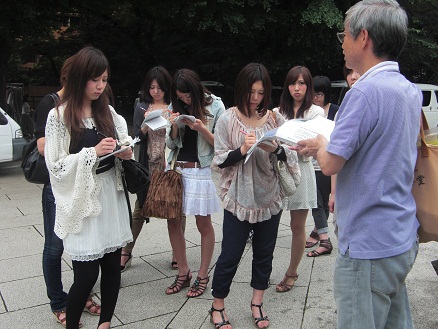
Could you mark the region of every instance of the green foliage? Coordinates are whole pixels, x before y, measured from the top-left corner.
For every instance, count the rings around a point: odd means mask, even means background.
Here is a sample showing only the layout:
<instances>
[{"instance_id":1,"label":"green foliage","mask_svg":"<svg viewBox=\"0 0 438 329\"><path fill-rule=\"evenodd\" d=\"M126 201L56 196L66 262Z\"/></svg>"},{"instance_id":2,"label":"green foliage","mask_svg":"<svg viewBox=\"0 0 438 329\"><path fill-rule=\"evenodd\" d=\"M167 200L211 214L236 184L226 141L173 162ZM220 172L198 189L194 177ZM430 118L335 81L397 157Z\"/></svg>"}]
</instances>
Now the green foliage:
<instances>
[{"instance_id":1,"label":"green foliage","mask_svg":"<svg viewBox=\"0 0 438 329\"><path fill-rule=\"evenodd\" d=\"M336 6L333 0L312 0L305 11L302 12L302 18L301 22L304 26L307 23L318 26L326 26L329 28L333 28L342 29L343 25L343 14Z\"/></svg>"},{"instance_id":2,"label":"green foliage","mask_svg":"<svg viewBox=\"0 0 438 329\"><path fill-rule=\"evenodd\" d=\"M59 69L64 60L85 45L92 45L102 49L111 62L111 84L115 95L129 99L129 111L146 72L151 66L164 65L171 73L182 67L194 68L204 80L216 80L225 84L228 94L232 89L235 77L240 69L249 62L261 62L267 66L275 86L282 86L287 71L294 65L306 65L314 75L320 74L329 76L332 80L342 78L343 55L341 47L336 38L336 32L342 29L345 10L358 1L342 0L214 0L188 1L112 0L38 1L22 0L3 4L0 9L0 72L3 77L7 71L7 80L29 84L41 84L58 82ZM399 59L402 72L415 81L438 83L438 25L435 18L438 14L438 3L434 0L406 0L401 2L407 9L410 19L410 28L407 46ZM21 66L33 53L38 59L37 65L31 69L24 70ZM61 27L62 23L70 16L77 16L80 24Z\"/></svg>"}]
</instances>

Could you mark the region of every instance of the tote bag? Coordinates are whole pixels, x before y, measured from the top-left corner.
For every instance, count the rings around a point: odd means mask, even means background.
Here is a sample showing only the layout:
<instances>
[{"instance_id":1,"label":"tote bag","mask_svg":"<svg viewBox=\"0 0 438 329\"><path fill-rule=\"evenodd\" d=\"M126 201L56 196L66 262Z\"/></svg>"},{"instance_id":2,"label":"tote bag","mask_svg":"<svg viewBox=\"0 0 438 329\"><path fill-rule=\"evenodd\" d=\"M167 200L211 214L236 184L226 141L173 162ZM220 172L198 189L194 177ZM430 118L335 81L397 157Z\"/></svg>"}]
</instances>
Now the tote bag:
<instances>
[{"instance_id":1,"label":"tote bag","mask_svg":"<svg viewBox=\"0 0 438 329\"><path fill-rule=\"evenodd\" d=\"M161 170L156 170L153 172L147 196L141 211L141 215L148 218L151 217L167 219L182 219L183 187L182 174L174 168L179 148L174 154L169 170L165 171Z\"/></svg>"},{"instance_id":2,"label":"tote bag","mask_svg":"<svg viewBox=\"0 0 438 329\"><path fill-rule=\"evenodd\" d=\"M23 150L21 167L24 175L27 181L32 183L41 184L45 184L49 182L49 173L45 162L45 158L39 153L37 145L37 140L33 139Z\"/></svg>"},{"instance_id":3,"label":"tote bag","mask_svg":"<svg viewBox=\"0 0 438 329\"><path fill-rule=\"evenodd\" d=\"M417 218L420 224L418 232L420 243L432 241L438 241L438 206L437 202L438 198L438 146L426 144L425 140L424 129L428 129L428 125L423 112L422 115L422 123L420 132L421 136L421 145L418 150L417 159L414 174L414 179L412 191L417 207Z\"/></svg>"}]
</instances>

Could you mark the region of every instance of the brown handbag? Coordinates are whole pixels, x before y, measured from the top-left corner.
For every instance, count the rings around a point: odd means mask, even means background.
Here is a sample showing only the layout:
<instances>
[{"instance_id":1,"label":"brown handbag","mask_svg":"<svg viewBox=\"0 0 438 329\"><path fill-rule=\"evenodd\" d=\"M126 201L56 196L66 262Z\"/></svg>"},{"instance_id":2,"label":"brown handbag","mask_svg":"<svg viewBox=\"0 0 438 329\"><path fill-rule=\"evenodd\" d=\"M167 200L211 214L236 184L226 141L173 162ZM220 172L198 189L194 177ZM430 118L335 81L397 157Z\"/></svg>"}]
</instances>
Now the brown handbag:
<instances>
[{"instance_id":1,"label":"brown handbag","mask_svg":"<svg viewBox=\"0 0 438 329\"><path fill-rule=\"evenodd\" d=\"M424 129L429 129L424 113L422 111L422 121L420 133L421 135L421 147L419 147L414 174L414 181L412 191L417 207L417 218L420 224L418 232L419 238L421 243L432 241L438 241L438 208L437 204L438 196L438 146L425 143L425 138Z\"/></svg>"},{"instance_id":2,"label":"brown handbag","mask_svg":"<svg viewBox=\"0 0 438 329\"><path fill-rule=\"evenodd\" d=\"M153 172L149 188L146 199L142 208L141 215L148 218L152 217L168 219L181 219L182 215L183 189L183 182L181 173L175 169L175 164L179 148L174 154L171 162L170 169L166 171L162 170L156 170Z\"/></svg>"}]
</instances>

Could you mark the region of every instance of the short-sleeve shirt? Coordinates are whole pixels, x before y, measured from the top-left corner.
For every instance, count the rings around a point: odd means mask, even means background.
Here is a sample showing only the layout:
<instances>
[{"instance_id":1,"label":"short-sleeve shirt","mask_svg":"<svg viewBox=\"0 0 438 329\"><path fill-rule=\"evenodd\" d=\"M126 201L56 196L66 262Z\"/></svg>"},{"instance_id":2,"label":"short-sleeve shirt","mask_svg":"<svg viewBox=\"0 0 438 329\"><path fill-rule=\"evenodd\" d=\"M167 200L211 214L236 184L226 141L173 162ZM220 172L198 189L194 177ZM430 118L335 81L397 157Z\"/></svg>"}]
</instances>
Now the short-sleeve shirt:
<instances>
[{"instance_id":1,"label":"short-sleeve shirt","mask_svg":"<svg viewBox=\"0 0 438 329\"><path fill-rule=\"evenodd\" d=\"M368 70L353 86L347 93L338 112L336 124L327 148L328 152L340 156L346 160L344 166L338 174L336 190L336 211L338 226L338 244L343 255L349 250L350 258L373 259L389 257L401 254L410 249L416 238L416 233L419 225L416 216L416 207L411 191L414 178L414 169L417 153L416 141L418 136L422 101L421 91L400 74L397 62L383 62Z\"/></svg>"},{"instance_id":2,"label":"short-sleeve shirt","mask_svg":"<svg viewBox=\"0 0 438 329\"><path fill-rule=\"evenodd\" d=\"M48 115L51 109L52 109L56 106L56 102L59 100L59 96L55 93L45 95L38 105L36 112L36 120L35 135L36 139L38 139L45 136L45 128Z\"/></svg>"}]
</instances>

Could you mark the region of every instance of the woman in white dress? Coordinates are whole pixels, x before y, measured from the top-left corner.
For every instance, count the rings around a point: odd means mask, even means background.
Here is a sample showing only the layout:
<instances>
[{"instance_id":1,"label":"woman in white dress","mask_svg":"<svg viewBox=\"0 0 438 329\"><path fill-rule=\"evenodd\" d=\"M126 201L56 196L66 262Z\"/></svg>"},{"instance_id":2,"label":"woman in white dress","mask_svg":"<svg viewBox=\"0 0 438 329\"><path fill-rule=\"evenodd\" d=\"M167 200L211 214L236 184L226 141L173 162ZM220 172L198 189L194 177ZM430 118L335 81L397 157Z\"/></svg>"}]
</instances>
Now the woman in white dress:
<instances>
[{"instance_id":1,"label":"woman in white dress","mask_svg":"<svg viewBox=\"0 0 438 329\"><path fill-rule=\"evenodd\" d=\"M309 209L315 208L317 205L316 182L312 158L298 156L298 162L301 173L301 182L296 191L291 197L288 197L283 200L283 209L290 211L291 218L290 223L292 234L291 255L290 262L286 271L283 279L276 287L276 292L285 292L290 291L298 277L297 270L304 252L306 240L305 224ZM324 110L320 107L313 104L314 95L314 91L311 73L306 67L300 66L296 66L290 69L286 77L280 101L280 107L273 110L278 111L287 119L312 119L318 116L324 116Z\"/></svg>"},{"instance_id":2,"label":"woman in white dress","mask_svg":"<svg viewBox=\"0 0 438 329\"><path fill-rule=\"evenodd\" d=\"M73 59L60 105L50 111L47 121L45 137L45 158L56 204L55 233L63 240L65 252L72 258L74 281L68 293L66 324L69 329L79 328L79 320L88 298L101 270L101 311L98 329L109 329L118 297L120 282L120 260L121 248L133 239L129 225L129 215L121 178L121 160L129 160L132 156L132 149L128 146L125 151L100 161L98 157L111 153L119 142L123 143L131 140L126 131L126 123L109 104L108 95L106 91L109 69L108 61L101 51L92 47L86 47L78 52Z\"/></svg>"}]
</instances>

